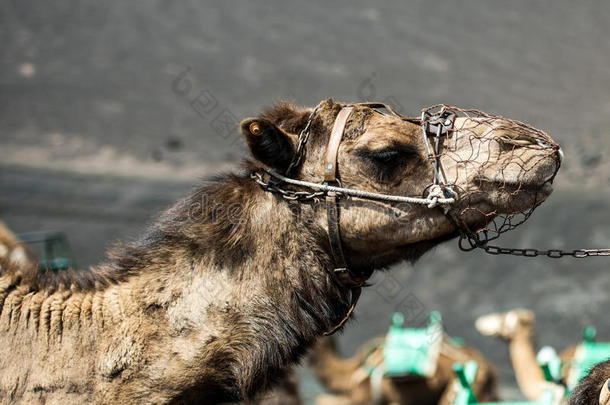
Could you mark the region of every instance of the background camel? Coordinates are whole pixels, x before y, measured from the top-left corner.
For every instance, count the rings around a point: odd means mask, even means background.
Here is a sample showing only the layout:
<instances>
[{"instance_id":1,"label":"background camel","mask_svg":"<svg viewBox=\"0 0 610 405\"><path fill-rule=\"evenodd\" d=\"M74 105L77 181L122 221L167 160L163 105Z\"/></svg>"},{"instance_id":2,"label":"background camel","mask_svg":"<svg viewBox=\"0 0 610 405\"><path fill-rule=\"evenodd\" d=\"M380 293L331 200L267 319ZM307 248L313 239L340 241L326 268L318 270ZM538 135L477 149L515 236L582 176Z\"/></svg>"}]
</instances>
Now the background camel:
<instances>
[{"instance_id":1,"label":"background camel","mask_svg":"<svg viewBox=\"0 0 610 405\"><path fill-rule=\"evenodd\" d=\"M295 177L319 183L325 169L321 165L335 119L343 105L327 99L315 111L282 104L241 125L254 159L244 165L245 172L223 176L191 193L164 213L141 239L113 250L108 261L86 272L43 272L3 267L0 279L2 307L0 317L0 396L7 402L175 403L204 400L210 404L250 399L269 389L321 334L343 321L353 301L349 291L335 278L327 231L326 207L314 203L297 205L260 187L251 176L266 169L285 170L295 152L297 135L310 122L309 144ZM560 162L558 146L535 129L497 118L493 120L460 119L439 156L454 188L468 192L469 197L453 204L465 226L477 228L494 216L532 208L547 197ZM396 195L421 195L433 180L432 167L419 124L379 113L366 106L355 106L339 145L338 172L343 186ZM415 260L432 247L457 235L456 224L441 211L420 205L408 208L353 199L342 204L340 222L342 241L351 271L362 275L403 260Z\"/></svg>"},{"instance_id":2,"label":"background camel","mask_svg":"<svg viewBox=\"0 0 610 405\"><path fill-rule=\"evenodd\" d=\"M334 339L330 337L319 340L314 347L311 362L317 376L326 389L335 394L318 397L316 405L382 404L405 405L414 404L423 405L428 404L432 405L436 404L449 405L453 402L455 393L455 374L452 366L458 362L476 361L479 365L479 372L473 386L477 398L486 401L497 400L496 376L492 366L475 349L455 343L451 337L442 332L435 338L441 339L434 373L429 377L420 376L396 377L385 376L374 382L369 367L378 366L383 362L383 352L384 336L365 343L353 357L346 359L340 358L337 352Z\"/></svg>"},{"instance_id":3,"label":"background camel","mask_svg":"<svg viewBox=\"0 0 610 405\"><path fill-rule=\"evenodd\" d=\"M548 389L549 384L544 375L536 356L533 342L535 317L533 312L525 309L517 309L502 313L496 313L480 317L475 324L477 328L483 335L500 337L508 341L510 357L514 370L517 382L524 395L530 400L534 401L539 400L543 392ZM574 389L580 377L578 368L573 364L579 347L575 345L566 349L559 354L561 365L558 378L566 383L568 391Z\"/></svg>"}]
</instances>

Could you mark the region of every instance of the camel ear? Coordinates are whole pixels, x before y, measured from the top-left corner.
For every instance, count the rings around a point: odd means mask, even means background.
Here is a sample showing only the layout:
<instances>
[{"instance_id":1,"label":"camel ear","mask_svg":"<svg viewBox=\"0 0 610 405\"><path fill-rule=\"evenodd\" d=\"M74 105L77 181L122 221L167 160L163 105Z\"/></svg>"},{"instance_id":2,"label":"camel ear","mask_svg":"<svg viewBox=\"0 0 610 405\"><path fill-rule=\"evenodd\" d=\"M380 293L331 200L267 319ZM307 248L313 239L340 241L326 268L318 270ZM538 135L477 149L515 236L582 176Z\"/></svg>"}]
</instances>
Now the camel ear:
<instances>
[{"instance_id":1,"label":"camel ear","mask_svg":"<svg viewBox=\"0 0 610 405\"><path fill-rule=\"evenodd\" d=\"M241 125L241 129L253 156L258 160L264 164L283 173L287 170L295 153L295 147L296 137L290 135L282 130L269 120L261 118L253 118L242 121Z\"/></svg>"}]
</instances>

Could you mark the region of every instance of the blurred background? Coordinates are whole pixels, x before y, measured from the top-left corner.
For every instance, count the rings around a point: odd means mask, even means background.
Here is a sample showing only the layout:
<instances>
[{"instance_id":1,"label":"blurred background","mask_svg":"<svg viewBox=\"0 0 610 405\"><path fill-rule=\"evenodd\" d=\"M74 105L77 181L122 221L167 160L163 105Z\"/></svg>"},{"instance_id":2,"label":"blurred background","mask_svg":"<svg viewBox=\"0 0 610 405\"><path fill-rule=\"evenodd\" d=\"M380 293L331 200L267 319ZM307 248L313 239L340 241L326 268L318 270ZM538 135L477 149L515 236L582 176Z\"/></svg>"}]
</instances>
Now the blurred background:
<instances>
[{"instance_id":1,"label":"blurred background","mask_svg":"<svg viewBox=\"0 0 610 405\"><path fill-rule=\"evenodd\" d=\"M310 107L329 96L345 102L386 101L407 115L418 115L421 108L440 102L492 112L524 121L548 132L563 146L567 159L556 180L556 191L526 224L501 239L504 246L554 248L610 248L610 163L605 157L610 151L610 3L603 1L411 1L392 4L354 0L328 2L146 1L29 1L1 0L0 11L0 216L14 231L59 230L67 233L78 267L85 268L102 260L108 244L137 236L161 211L205 178L237 166L246 151L236 124L282 98ZM537 314L537 348L544 344L560 349L579 341L581 327L596 324L600 340L610 341L608 259L562 260L489 256L482 252L463 253L450 241L413 265L403 264L375 278L376 284L366 290L356 312L357 316L339 339L341 352L350 356L366 339L386 332L393 311L404 311L409 325L421 325L428 310L440 310L449 334L460 336L490 359L499 370L504 398L522 398L516 387L505 344L479 335L472 326L476 316L526 306ZM320 390L306 368L301 368L302 392L308 404Z\"/></svg>"}]
</instances>

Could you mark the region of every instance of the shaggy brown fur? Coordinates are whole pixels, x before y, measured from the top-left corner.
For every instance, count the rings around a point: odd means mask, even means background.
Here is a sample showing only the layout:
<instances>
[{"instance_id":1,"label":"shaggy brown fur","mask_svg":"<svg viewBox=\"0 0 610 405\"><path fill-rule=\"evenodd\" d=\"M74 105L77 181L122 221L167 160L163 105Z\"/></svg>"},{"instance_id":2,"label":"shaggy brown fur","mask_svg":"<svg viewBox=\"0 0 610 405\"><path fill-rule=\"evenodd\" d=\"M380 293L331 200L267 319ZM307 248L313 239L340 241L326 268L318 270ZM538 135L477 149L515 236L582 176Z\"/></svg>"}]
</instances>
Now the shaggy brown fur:
<instances>
[{"instance_id":1,"label":"shaggy brown fur","mask_svg":"<svg viewBox=\"0 0 610 405\"><path fill-rule=\"evenodd\" d=\"M467 347L455 347L447 336L443 336L438 360L436 373L431 378L396 378L384 377L381 382L379 403L401 405L417 404L422 405L449 405L455 401L456 392L454 382L456 381L453 365L457 362L464 363L471 360L478 362L479 368L473 388L476 396L482 402L497 400L497 379L493 367L474 349ZM338 357L333 340L329 337L318 341L315 346L312 357L312 361L316 374L324 386L336 395L319 397L317 405L368 404L373 403L373 394L370 377L363 369L366 352L380 343L380 339L365 343L356 355L348 359L342 359Z\"/></svg>"},{"instance_id":2,"label":"shaggy brown fur","mask_svg":"<svg viewBox=\"0 0 610 405\"><path fill-rule=\"evenodd\" d=\"M343 319L349 307L349 293L330 275L334 265L330 256L324 207L319 204L295 204L262 190L249 176L249 172L285 164L285 155L272 140L284 135L293 145L311 110L282 104L255 119L270 129L255 139L248 129L249 119L241 125L255 160L245 164L243 173L221 176L199 188L167 210L141 239L114 250L108 262L88 271L46 272L3 265L0 275L0 401L11 403L217 403L249 400L266 391L322 334ZM418 126L359 106L350 118L340 150L338 168L343 185L403 195L420 195L431 180L431 169ZM395 210L383 204L350 200L341 207L341 231L350 267L364 272L404 260L415 260L431 247L457 234L454 226L440 211L419 206L408 209L398 221ZM306 157L296 176L304 180L319 181L329 132L340 105L330 100L322 103L313 121ZM539 159L536 174L519 179L533 190L541 187L557 169L557 159ZM391 148L401 144L416 151L390 164L365 157L379 148ZM482 182L470 172L460 179L460 187L475 187ZM502 202L513 198L498 191L503 198L483 202L502 210Z\"/></svg>"},{"instance_id":3,"label":"shaggy brown fur","mask_svg":"<svg viewBox=\"0 0 610 405\"><path fill-rule=\"evenodd\" d=\"M288 372L286 376L270 391L260 396L255 400L251 401L240 402L239 405L302 405L302 403L299 392L298 378L295 372Z\"/></svg>"},{"instance_id":4,"label":"shaggy brown fur","mask_svg":"<svg viewBox=\"0 0 610 405\"><path fill-rule=\"evenodd\" d=\"M569 405L606 405L610 404L610 396L607 391L610 391L610 360L598 364L592 368L588 375L582 379L578 386L574 390L569 400Z\"/></svg>"}]
</instances>

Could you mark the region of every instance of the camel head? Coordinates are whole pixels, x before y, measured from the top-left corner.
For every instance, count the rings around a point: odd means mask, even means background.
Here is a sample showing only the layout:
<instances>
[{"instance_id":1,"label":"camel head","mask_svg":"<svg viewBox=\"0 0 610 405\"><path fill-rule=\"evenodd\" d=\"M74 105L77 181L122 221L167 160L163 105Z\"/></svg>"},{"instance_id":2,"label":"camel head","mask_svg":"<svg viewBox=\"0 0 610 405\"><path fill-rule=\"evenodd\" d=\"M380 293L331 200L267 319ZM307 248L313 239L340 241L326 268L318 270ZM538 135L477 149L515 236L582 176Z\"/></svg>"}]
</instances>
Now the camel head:
<instances>
[{"instance_id":1,"label":"camel head","mask_svg":"<svg viewBox=\"0 0 610 405\"><path fill-rule=\"evenodd\" d=\"M353 197L340 197L340 226L342 242L351 259L357 263L360 258L370 264L383 266L400 259L414 260L437 243L458 235L461 227L474 231L502 232L521 221L552 192L551 184L560 165L560 148L545 134L525 124L479 112L445 108L449 126L438 138L428 136L428 146L419 119L405 119L394 114L385 114L367 105L353 105L354 109L347 119L337 154L337 178L342 187L397 196L427 197L436 178L442 180L444 197L455 196L456 202L447 206L430 208L424 204L378 201ZM290 174L290 178L317 183L323 182L325 175L325 159L333 126L343 105L330 99L320 103L315 110L298 108L288 104L280 104L257 117L243 121L241 127L258 167L271 169L285 174L298 150L299 136L307 126L309 134L299 166ZM326 226L325 204L318 204L317 219L321 226ZM502 217L501 223L493 223Z\"/></svg>"},{"instance_id":2,"label":"camel head","mask_svg":"<svg viewBox=\"0 0 610 405\"><path fill-rule=\"evenodd\" d=\"M533 333L533 329L535 318L533 311L523 309L516 309L502 313L494 313L478 317L475 323L476 329L485 336L500 337L510 341L517 333L524 332L528 334Z\"/></svg>"}]
</instances>

